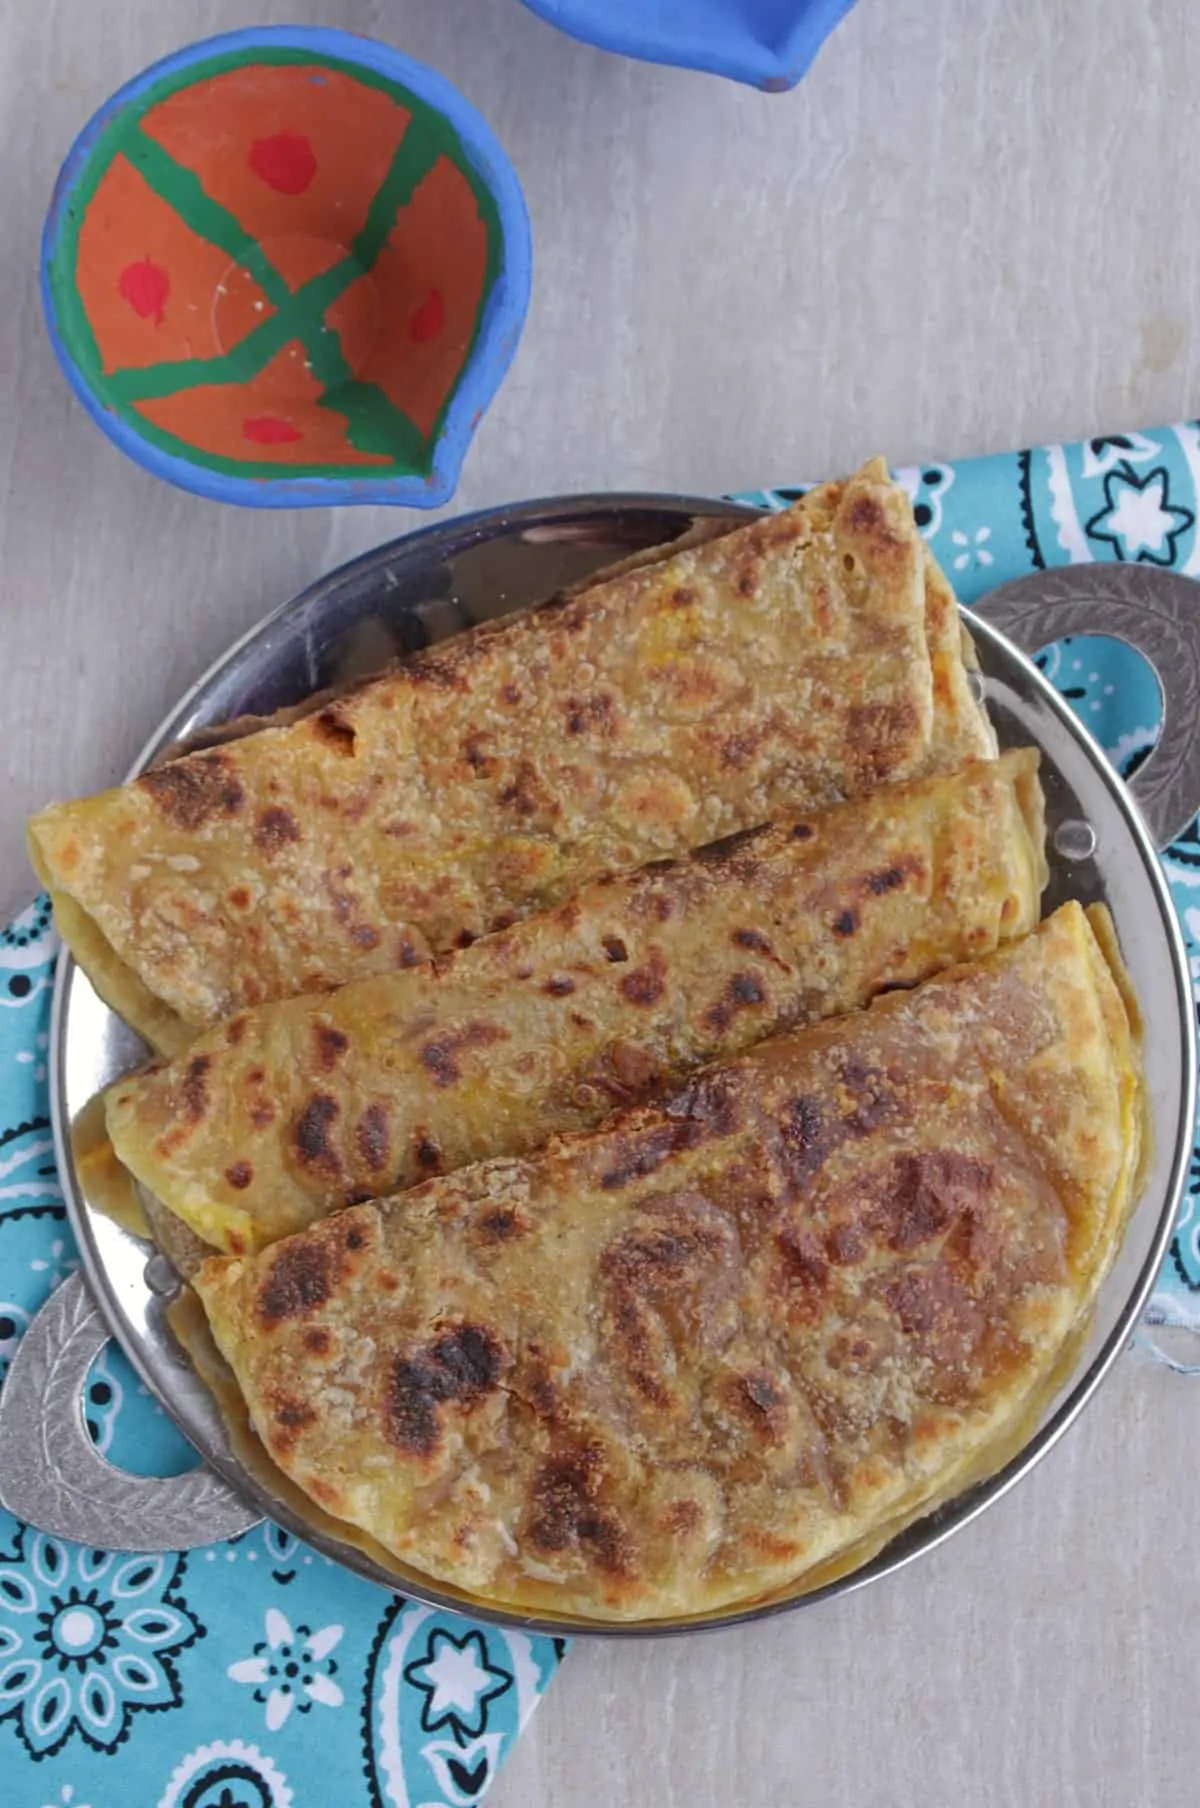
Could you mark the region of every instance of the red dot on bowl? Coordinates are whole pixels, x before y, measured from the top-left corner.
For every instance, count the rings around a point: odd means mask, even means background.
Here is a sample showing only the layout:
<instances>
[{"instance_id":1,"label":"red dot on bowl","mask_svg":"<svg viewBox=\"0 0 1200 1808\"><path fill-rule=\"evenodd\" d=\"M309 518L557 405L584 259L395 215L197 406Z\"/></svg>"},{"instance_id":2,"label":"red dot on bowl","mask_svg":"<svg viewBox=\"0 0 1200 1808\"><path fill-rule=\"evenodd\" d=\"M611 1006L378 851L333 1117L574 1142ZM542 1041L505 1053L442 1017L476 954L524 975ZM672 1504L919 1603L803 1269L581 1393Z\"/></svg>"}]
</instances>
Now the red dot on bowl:
<instances>
[{"instance_id":1,"label":"red dot on bowl","mask_svg":"<svg viewBox=\"0 0 1200 1808\"><path fill-rule=\"evenodd\" d=\"M309 187L317 172L317 160L309 139L302 134L285 131L272 136L254 140L247 159L253 172L271 188L288 195L299 195Z\"/></svg>"},{"instance_id":2,"label":"red dot on bowl","mask_svg":"<svg viewBox=\"0 0 1200 1808\"><path fill-rule=\"evenodd\" d=\"M118 290L123 300L143 319L153 319L157 326L163 322L165 305L170 291L170 281L167 271L146 257L123 268L118 280Z\"/></svg>"},{"instance_id":3,"label":"red dot on bowl","mask_svg":"<svg viewBox=\"0 0 1200 1808\"><path fill-rule=\"evenodd\" d=\"M442 293L434 288L411 315L409 325L411 338L417 342L426 342L436 337L441 331L445 323L445 306Z\"/></svg>"},{"instance_id":4,"label":"red dot on bowl","mask_svg":"<svg viewBox=\"0 0 1200 1808\"><path fill-rule=\"evenodd\" d=\"M245 439L262 444L282 444L297 441L303 437L302 432L289 421L276 417L265 416L244 419L242 426L242 432Z\"/></svg>"}]
</instances>

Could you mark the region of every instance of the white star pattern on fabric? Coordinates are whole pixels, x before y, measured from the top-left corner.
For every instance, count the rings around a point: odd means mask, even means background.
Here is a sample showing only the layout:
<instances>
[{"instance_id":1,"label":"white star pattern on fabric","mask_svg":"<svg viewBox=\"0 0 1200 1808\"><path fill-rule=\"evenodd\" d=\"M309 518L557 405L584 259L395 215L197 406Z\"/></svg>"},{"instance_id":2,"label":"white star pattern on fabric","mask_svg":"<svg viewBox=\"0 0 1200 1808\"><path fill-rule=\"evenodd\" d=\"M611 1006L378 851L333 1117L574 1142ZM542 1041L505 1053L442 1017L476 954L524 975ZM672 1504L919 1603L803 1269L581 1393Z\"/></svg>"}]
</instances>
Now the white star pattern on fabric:
<instances>
[{"instance_id":1,"label":"white star pattern on fabric","mask_svg":"<svg viewBox=\"0 0 1200 1808\"><path fill-rule=\"evenodd\" d=\"M404 1677L427 1696L422 1713L422 1728L431 1732L444 1724L454 1724L468 1737L478 1737L485 1729L487 1702L509 1689L513 1679L508 1672L490 1665L482 1635L472 1631L459 1640L441 1629L432 1631L425 1658L406 1667Z\"/></svg>"},{"instance_id":2,"label":"white star pattern on fabric","mask_svg":"<svg viewBox=\"0 0 1200 1808\"><path fill-rule=\"evenodd\" d=\"M985 544L991 537L991 527L982 525L970 538L965 532L954 530L951 535L952 544L963 549L956 553L953 562L955 570L965 570L973 564L985 568L991 566L994 561L992 553Z\"/></svg>"},{"instance_id":3,"label":"white star pattern on fabric","mask_svg":"<svg viewBox=\"0 0 1200 1808\"><path fill-rule=\"evenodd\" d=\"M31 1260L29 1266L32 1271L49 1275L51 1287L57 1287L66 1276L74 1272L78 1267L78 1259L69 1253L64 1239L56 1237L51 1244L48 1257L38 1257Z\"/></svg>"},{"instance_id":4,"label":"white star pattern on fabric","mask_svg":"<svg viewBox=\"0 0 1200 1808\"><path fill-rule=\"evenodd\" d=\"M332 1680L338 1664L329 1655L342 1639L344 1627L332 1624L314 1632L302 1624L294 1632L285 1614L273 1607L266 1610L264 1625L267 1640L255 1643L252 1656L229 1665L227 1674L232 1681L254 1686L254 1700L265 1704L265 1723L269 1732L276 1732L284 1725L294 1708L302 1714L308 1713L315 1702L331 1708L343 1705L344 1695L340 1685Z\"/></svg>"},{"instance_id":5,"label":"white star pattern on fabric","mask_svg":"<svg viewBox=\"0 0 1200 1808\"><path fill-rule=\"evenodd\" d=\"M1167 470L1160 466L1140 480L1130 468L1118 469L1107 476L1103 487L1107 505L1086 523L1087 535L1110 544L1121 560L1167 566L1174 562L1176 539L1193 525L1194 517L1189 510L1173 506L1169 500Z\"/></svg>"}]
</instances>

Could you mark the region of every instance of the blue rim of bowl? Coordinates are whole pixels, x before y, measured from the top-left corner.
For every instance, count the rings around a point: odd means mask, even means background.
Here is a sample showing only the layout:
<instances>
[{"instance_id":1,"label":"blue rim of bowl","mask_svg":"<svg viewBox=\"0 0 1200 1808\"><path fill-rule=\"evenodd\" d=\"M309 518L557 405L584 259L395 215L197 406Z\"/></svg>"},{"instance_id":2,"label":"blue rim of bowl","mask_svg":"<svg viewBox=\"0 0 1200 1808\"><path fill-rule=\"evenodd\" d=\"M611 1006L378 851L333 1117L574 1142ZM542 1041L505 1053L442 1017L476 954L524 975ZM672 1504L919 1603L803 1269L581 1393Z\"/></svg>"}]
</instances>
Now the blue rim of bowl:
<instances>
[{"instance_id":1,"label":"blue rim of bowl","mask_svg":"<svg viewBox=\"0 0 1200 1808\"><path fill-rule=\"evenodd\" d=\"M804 11L773 47L756 38L748 22L730 20L717 43L710 24L691 37L655 25L650 17L643 28L630 29L608 25L606 0L522 0L526 7L546 22L575 37L607 51L650 62L688 68L730 79L770 92L787 92L801 80L829 35L856 3L850 0L795 0Z\"/></svg>"},{"instance_id":2,"label":"blue rim of bowl","mask_svg":"<svg viewBox=\"0 0 1200 1808\"><path fill-rule=\"evenodd\" d=\"M519 180L506 152L481 114L443 75L378 41L333 28L281 27L247 28L201 40L154 63L116 91L81 129L61 166L41 236L40 283L44 315L53 351L71 388L94 422L127 456L155 476L208 499L254 508L292 508L359 504L436 508L452 499L467 449L516 352L527 311L531 287L532 245L528 212ZM238 477L211 470L158 448L104 405L80 370L61 332L49 277L67 206L101 134L118 113L164 77L224 54L273 47L296 49L363 66L407 88L452 124L475 173L492 193L500 225L499 264L468 361L461 371L435 440L430 473L381 477Z\"/></svg>"}]
</instances>

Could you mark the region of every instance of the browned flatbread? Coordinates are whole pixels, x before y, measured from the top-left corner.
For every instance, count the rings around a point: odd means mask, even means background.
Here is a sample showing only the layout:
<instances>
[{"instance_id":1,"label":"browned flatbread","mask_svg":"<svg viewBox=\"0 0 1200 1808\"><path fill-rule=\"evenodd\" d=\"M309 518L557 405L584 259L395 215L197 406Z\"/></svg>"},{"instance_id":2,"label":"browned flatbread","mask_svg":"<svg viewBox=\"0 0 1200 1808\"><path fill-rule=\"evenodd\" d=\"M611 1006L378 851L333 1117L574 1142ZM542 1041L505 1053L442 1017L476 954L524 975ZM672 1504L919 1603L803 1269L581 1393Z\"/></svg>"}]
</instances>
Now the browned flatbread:
<instances>
[{"instance_id":1,"label":"browned flatbread","mask_svg":"<svg viewBox=\"0 0 1200 1808\"><path fill-rule=\"evenodd\" d=\"M907 498L878 462L846 482L819 488L790 509L520 616L487 625L423 653L308 716L169 763L114 791L42 811L29 828L33 862L52 894L62 935L104 997L161 1051L172 1052L236 1009L397 969L550 906L601 874L644 864L790 812L814 808L996 751L988 722L968 690L957 615L928 563Z\"/></svg>"},{"instance_id":2,"label":"browned flatbread","mask_svg":"<svg viewBox=\"0 0 1200 1808\"><path fill-rule=\"evenodd\" d=\"M624 1113L596 1133L560 1139L535 1159L487 1161L383 1202L349 1209L251 1259L211 1258L196 1280L212 1329L271 1457L323 1510L368 1534L403 1563L497 1605L628 1621L719 1610L801 1582L859 1553L1003 1458L1056 1373L1109 1265L1140 1178L1145 1100L1139 1053L1108 926L1070 903L1024 940L857 1014L774 1041L691 1080L660 1105Z\"/></svg>"},{"instance_id":3,"label":"browned flatbread","mask_svg":"<svg viewBox=\"0 0 1200 1808\"><path fill-rule=\"evenodd\" d=\"M613 1108L780 1031L863 1006L885 987L915 983L940 968L985 952L1035 926L1046 873L1036 751L1023 750L745 835L687 859L596 882L561 907L432 964L238 1014L169 1064L119 1081L106 1096L107 1125L116 1153L132 1174L201 1236L229 1253L248 1253L356 1198L384 1194L491 1155L524 1155L556 1133L594 1127Z\"/></svg>"}]
</instances>

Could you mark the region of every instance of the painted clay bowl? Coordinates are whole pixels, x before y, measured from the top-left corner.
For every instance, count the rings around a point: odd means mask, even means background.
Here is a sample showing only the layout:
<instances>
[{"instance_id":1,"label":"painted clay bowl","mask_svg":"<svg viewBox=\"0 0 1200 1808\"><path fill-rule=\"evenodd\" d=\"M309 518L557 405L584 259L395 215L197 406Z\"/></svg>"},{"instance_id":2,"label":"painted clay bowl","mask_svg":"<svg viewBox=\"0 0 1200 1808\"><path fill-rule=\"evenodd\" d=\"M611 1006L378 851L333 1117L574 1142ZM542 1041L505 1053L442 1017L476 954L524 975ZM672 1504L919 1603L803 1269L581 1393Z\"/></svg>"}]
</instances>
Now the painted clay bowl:
<instances>
[{"instance_id":1,"label":"painted clay bowl","mask_svg":"<svg viewBox=\"0 0 1200 1808\"><path fill-rule=\"evenodd\" d=\"M660 0L652 6L645 0L523 0L532 11L575 36L610 51L665 64L674 64L728 77L773 92L787 91L801 79L827 36L851 7L855 0L703 0Z\"/></svg>"},{"instance_id":2,"label":"painted clay bowl","mask_svg":"<svg viewBox=\"0 0 1200 1808\"><path fill-rule=\"evenodd\" d=\"M145 71L104 105L75 142L60 175L43 234L42 290L51 339L69 382L94 419L122 449L155 474L212 498L257 507L360 502L437 506L451 497L468 443L516 348L529 298L529 223L517 177L486 123L444 79L387 47L334 30L280 28L231 33L190 47Z\"/></svg>"}]
</instances>

